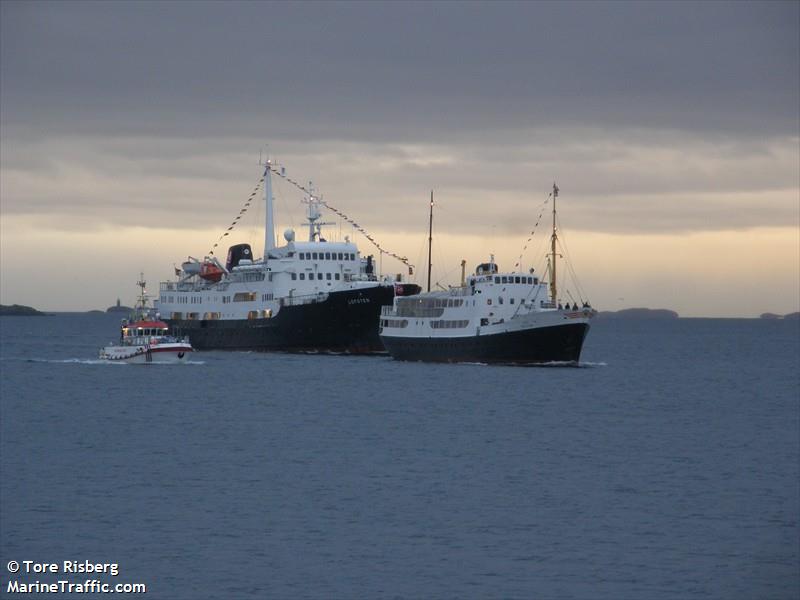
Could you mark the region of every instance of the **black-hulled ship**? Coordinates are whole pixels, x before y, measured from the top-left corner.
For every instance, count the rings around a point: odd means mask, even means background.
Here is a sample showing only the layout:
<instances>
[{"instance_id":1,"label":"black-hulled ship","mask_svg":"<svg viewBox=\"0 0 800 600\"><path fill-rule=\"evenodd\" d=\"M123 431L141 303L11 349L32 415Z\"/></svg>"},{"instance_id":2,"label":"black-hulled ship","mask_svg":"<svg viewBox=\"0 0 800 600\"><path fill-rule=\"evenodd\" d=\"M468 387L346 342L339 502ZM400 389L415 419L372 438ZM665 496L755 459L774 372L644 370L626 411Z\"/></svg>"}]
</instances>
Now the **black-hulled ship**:
<instances>
[{"instance_id":1,"label":"black-hulled ship","mask_svg":"<svg viewBox=\"0 0 800 600\"><path fill-rule=\"evenodd\" d=\"M381 307L390 305L397 295L418 293L420 286L399 281L400 277L380 279L372 256L362 257L356 245L345 236L344 241L329 242L322 236L321 208L327 205L313 192L289 180L306 193L308 241L297 241L293 229L284 231L285 246L275 246L271 174L286 176L267 161L263 179L266 214L264 256L255 260L250 244L237 244L230 247L224 264L211 255L201 261L189 257L177 274L177 281L161 282L158 310L175 334L187 335L195 349L225 349L236 350L371 353L384 351L378 332Z\"/></svg>"},{"instance_id":2,"label":"black-hulled ship","mask_svg":"<svg viewBox=\"0 0 800 600\"><path fill-rule=\"evenodd\" d=\"M397 360L526 364L547 363L578 363L590 320L597 312L586 302L580 306L559 300L556 282L556 220L555 203L559 189L553 184L553 217L552 250L548 265L549 282L542 282L534 272L500 272L492 257L490 262L479 265L474 274L466 278L462 272L462 285L445 291L421 294L407 298L396 297L392 306L383 309L381 319L381 338L388 352Z\"/></svg>"}]
</instances>

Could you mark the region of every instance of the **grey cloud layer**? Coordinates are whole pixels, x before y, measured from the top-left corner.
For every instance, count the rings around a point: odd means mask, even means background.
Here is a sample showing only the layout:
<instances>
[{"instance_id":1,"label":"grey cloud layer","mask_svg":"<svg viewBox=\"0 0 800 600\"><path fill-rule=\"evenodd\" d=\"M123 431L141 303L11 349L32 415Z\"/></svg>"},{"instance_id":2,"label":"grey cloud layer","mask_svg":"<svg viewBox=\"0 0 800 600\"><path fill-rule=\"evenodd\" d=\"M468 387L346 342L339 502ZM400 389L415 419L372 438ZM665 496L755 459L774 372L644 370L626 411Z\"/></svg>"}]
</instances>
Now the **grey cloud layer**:
<instances>
[{"instance_id":1,"label":"grey cloud layer","mask_svg":"<svg viewBox=\"0 0 800 600\"><path fill-rule=\"evenodd\" d=\"M719 3L131 3L3 2L0 6L0 118L2 134L0 189L4 214L33 216L49 226L68 229L124 224L147 212L169 227L222 227L257 178L256 153L266 140L297 178L315 178L329 199L371 227L415 230L417 204L435 187L455 232L477 232L488 223L522 234L554 178L576 210L572 227L619 232L683 231L797 224L799 179L800 4L795 2Z\"/></svg>"},{"instance_id":2,"label":"grey cloud layer","mask_svg":"<svg viewBox=\"0 0 800 600\"><path fill-rule=\"evenodd\" d=\"M46 131L73 132L271 135L300 138L348 138L378 140L426 139L432 141L461 132L547 125L633 126L693 130L732 130L771 135L797 132L798 70L798 3L502 3L480 4L180 3L4 3L2 10L2 124L42 135Z\"/></svg>"}]
</instances>

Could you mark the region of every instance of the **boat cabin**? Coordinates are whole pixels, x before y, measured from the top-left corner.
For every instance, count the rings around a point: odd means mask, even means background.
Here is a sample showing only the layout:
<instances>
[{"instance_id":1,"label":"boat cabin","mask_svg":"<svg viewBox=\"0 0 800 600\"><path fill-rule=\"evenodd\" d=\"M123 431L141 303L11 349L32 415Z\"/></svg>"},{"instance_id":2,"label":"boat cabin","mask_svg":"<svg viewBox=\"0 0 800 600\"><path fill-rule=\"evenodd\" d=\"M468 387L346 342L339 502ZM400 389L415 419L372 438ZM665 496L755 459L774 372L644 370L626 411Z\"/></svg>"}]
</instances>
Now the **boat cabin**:
<instances>
[{"instance_id":1,"label":"boat cabin","mask_svg":"<svg viewBox=\"0 0 800 600\"><path fill-rule=\"evenodd\" d=\"M121 331L121 340L124 345L139 345L151 343L157 338L167 336L169 328L167 324L161 321L135 321L137 322L123 324Z\"/></svg>"}]
</instances>

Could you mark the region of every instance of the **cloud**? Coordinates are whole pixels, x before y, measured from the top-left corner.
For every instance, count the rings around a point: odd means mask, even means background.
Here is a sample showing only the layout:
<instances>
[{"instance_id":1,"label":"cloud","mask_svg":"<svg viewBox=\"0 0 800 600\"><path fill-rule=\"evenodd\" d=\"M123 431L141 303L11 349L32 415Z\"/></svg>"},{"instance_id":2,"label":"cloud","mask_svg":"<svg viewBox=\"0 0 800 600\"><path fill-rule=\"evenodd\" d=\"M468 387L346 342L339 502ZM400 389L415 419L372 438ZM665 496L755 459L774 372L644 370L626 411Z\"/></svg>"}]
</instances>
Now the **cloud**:
<instances>
[{"instance_id":1,"label":"cloud","mask_svg":"<svg viewBox=\"0 0 800 600\"><path fill-rule=\"evenodd\" d=\"M277 156L293 178L305 182L312 178L327 201L372 229L415 231L426 218L429 189L436 190L437 216L450 233L474 233L493 225L510 234L521 235L531 228L554 179L562 188L562 209L572 229L625 233L738 229L798 223L798 141L789 137L751 145L722 137L715 140L685 135L630 132L611 137L595 131L572 132L562 138L557 132L535 131L515 139L496 139L480 145L371 144L341 141L303 142L276 139ZM4 166L0 188L5 216L36 215L41 226L66 230L152 222L175 229L225 227L236 216L260 176L256 139L185 139L136 137L132 138L63 138L43 143L20 143L3 150ZM275 190L282 221L297 228L302 222L301 192L275 177ZM258 202L247 215L264 217Z\"/></svg>"},{"instance_id":2,"label":"cloud","mask_svg":"<svg viewBox=\"0 0 800 600\"><path fill-rule=\"evenodd\" d=\"M191 136L268 134L278 138L432 142L468 130L472 132L561 125L747 132L754 135L797 134L798 73L797 3L676 4L672 3L475 3L471 4L259 3L169 3L41 3L3 3L2 124L34 133L149 134Z\"/></svg>"}]
</instances>

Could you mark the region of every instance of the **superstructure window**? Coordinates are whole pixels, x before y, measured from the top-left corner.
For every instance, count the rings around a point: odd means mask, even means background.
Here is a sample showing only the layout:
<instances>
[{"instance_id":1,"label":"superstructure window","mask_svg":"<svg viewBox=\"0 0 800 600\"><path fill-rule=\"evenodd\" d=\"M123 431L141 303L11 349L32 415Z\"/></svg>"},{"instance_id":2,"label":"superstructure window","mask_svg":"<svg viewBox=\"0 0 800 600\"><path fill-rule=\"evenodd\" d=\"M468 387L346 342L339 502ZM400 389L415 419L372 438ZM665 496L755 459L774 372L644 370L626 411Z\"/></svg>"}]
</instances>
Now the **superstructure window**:
<instances>
[{"instance_id":1,"label":"superstructure window","mask_svg":"<svg viewBox=\"0 0 800 600\"><path fill-rule=\"evenodd\" d=\"M339 252L337 255L337 259L340 261L343 260L343 253Z\"/></svg>"},{"instance_id":2,"label":"superstructure window","mask_svg":"<svg viewBox=\"0 0 800 600\"><path fill-rule=\"evenodd\" d=\"M495 283L499 284L500 282L501 281L499 276L495 276L494 279L494 283Z\"/></svg>"},{"instance_id":3,"label":"superstructure window","mask_svg":"<svg viewBox=\"0 0 800 600\"><path fill-rule=\"evenodd\" d=\"M516 276L515 279L515 283L520 283L521 281L520 277L518 276Z\"/></svg>"},{"instance_id":4,"label":"superstructure window","mask_svg":"<svg viewBox=\"0 0 800 600\"><path fill-rule=\"evenodd\" d=\"M326 273L326 278L327 280L331 280L331 273Z\"/></svg>"},{"instance_id":5,"label":"superstructure window","mask_svg":"<svg viewBox=\"0 0 800 600\"><path fill-rule=\"evenodd\" d=\"M305 273L300 273L299 275L299 279L301 280L305 280Z\"/></svg>"},{"instance_id":6,"label":"superstructure window","mask_svg":"<svg viewBox=\"0 0 800 600\"><path fill-rule=\"evenodd\" d=\"M325 258L326 260L330 260L331 258L331 254L330 252L326 252L325 254Z\"/></svg>"},{"instance_id":7,"label":"superstructure window","mask_svg":"<svg viewBox=\"0 0 800 600\"><path fill-rule=\"evenodd\" d=\"M305 260L305 253L301 252L299 254L299 260Z\"/></svg>"},{"instance_id":8,"label":"superstructure window","mask_svg":"<svg viewBox=\"0 0 800 600\"><path fill-rule=\"evenodd\" d=\"M296 273L292 273L291 275L291 279L296 281L297 277Z\"/></svg>"},{"instance_id":9,"label":"superstructure window","mask_svg":"<svg viewBox=\"0 0 800 600\"><path fill-rule=\"evenodd\" d=\"M245 302L256 301L256 292L238 292L240 293L235 293L233 298L233 302Z\"/></svg>"},{"instance_id":10,"label":"superstructure window","mask_svg":"<svg viewBox=\"0 0 800 600\"><path fill-rule=\"evenodd\" d=\"M317 252L313 252L312 254L312 258L313 260L317 260L318 256L318 254Z\"/></svg>"},{"instance_id":11,"label":"superstructure window","mask_svg":"<svg viewBox=\"0 0 800 600\"><path fill-rule=\"evenodd\" d=\"M322 280L323 278L323 274L318 272L317 277L318 280Z\"/></svg>"},{"instance_id":12,"label":"superstructure window","mask_svg":"<svg viewBox=\"0 0 800 600\"><path fill-rule=\"evenodd\" d=\"M340 275L339 273L335 273L334 277L336 281L340 280Z\"/></svg>"},{"instance_id":13,"label":"superstructure window","mask_svg":"<svg viewBox=\"0 0 800 600\"><path fill-rule=\"evenodd\" d=\"M354 253L350 253L349 256L351 261L355 261L356 259L356 257Z\"/></svg>"}]
</instances>

